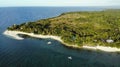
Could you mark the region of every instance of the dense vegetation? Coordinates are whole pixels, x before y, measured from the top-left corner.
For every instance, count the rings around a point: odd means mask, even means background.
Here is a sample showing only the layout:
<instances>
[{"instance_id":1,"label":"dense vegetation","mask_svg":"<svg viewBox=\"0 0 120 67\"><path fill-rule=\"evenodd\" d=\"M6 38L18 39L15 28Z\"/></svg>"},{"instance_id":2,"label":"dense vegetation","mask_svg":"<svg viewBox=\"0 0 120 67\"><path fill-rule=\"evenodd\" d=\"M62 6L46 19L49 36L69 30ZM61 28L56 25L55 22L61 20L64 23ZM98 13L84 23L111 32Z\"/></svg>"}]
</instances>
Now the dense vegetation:
<instances>
[{"instance_id":1,"label":"dense vegetation","mask_svg":"<svg viewBox=\"0 0 120 67\"><path fill-rule=\"evenodd\" d=\"M64 13L59 16L51 18L39 20L34 22L30 22L24 23L20 25L14 25L10 27L8 27L8 30L14 30L26 32L37 34L48 35L53 35L60 36L64 42L68 43L70 45L76 45L80 46L85 45L89 45L93 46L96 45L100 45L116 47L120 47L120 10L114 9L115 10L110 10L96 11L92 11L76 12L72 12ZM106 40L111 40L115 41L110 43L106 42Z\"/></svg>"}]
</instances>

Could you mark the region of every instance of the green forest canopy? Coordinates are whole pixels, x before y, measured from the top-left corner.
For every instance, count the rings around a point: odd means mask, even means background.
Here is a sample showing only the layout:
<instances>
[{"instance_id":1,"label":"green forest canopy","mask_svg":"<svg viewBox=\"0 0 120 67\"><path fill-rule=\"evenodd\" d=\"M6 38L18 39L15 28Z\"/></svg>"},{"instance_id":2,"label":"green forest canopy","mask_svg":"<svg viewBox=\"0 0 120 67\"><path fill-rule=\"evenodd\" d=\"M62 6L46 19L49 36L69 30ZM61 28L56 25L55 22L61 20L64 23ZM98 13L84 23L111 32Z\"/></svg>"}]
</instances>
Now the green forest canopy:
<instances>
[{"instance_id":1,"label":"green forest canopy","mask_svg":"<svg viewBox=\"0 0 120 67\"><path fill-rule=\"evenodd\" d=\"M115 10L111 10L95 11L90 11L72 12L62 13L62 14L56 17L46 19L42 19L34 22L28 22L18 25L14 25L10 27L8 27L8 30L13 30L26 32L30 33L46 35L51 35L60 36L64 42L70 45L79 45L77 46L88 45L92 46L99 45L115 47L120 47L120 10L118 9L113 9ZM113 43L109 43L105 41L109 39L110 39L114 41Z\"/></svg>"}]
</instances>

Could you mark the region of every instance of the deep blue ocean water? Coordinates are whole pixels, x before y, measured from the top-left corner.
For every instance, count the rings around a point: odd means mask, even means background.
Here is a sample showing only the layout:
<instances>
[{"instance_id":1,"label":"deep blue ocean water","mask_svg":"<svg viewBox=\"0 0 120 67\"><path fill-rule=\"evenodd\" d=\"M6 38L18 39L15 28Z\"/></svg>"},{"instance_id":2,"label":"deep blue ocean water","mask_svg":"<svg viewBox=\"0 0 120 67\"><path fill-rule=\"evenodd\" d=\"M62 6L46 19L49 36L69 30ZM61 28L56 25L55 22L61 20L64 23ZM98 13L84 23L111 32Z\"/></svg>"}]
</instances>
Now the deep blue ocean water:
<instances>
[{"instance_id":1,"label":"deep blue ocean water","mask_svg":"<svg viewBox=\"0 0 120 67\"><path fill-rule=\"evenodd\" d=\"M106 9L108 7L1 7L0 10L0 67L120 67L120 53L110 53L99 51L93 51L72 49L64 46L59 42L51 39L33 39L29 38L19 41L21 40L17 40L13 39L7 37L2 34L6 29L9 26L14 24L18 24L30 21L34 21L47 18L54 17L59 15L64 12L79 11L97 11ZM53 44L49 45L46 43L48 42L51 41L52 43ZM73 57L72 58L72 60L68 59L69 56Z\"/></svg>"}]
</instances>

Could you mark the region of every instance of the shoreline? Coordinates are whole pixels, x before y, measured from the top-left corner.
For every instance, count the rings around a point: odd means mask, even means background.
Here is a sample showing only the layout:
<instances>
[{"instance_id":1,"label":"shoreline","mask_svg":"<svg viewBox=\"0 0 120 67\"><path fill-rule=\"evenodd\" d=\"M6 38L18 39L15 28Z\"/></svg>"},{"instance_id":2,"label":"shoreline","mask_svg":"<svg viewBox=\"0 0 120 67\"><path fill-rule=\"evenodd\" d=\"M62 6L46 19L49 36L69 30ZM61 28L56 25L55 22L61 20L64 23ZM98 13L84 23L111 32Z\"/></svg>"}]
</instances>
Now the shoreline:
<instances>
[{"instance_id":1,"label":"shoreline","mask_svg":"<svg viewBox=\"0 0 120 67\"><path fill-rule=\"evenodd\" d=\"M107 52L120 52L120 48L113 47L99 46L86 46L86 45L81 47L76 45L68 45L68 44L63 42L61 38L62 37L57 36L47 35L40 35L31 33L27 33L18 31L13 31L7 30L3 32L3 34L14 39L21 40L25 39L23 38L18 36L17 34L23 34L28 35L32 37L41 38L45 38L43 39L50 38L56 40L60 42L64 45L68 47L76 48L80 48L92 50L99 50Z\"/></svg>"}]
</instances>

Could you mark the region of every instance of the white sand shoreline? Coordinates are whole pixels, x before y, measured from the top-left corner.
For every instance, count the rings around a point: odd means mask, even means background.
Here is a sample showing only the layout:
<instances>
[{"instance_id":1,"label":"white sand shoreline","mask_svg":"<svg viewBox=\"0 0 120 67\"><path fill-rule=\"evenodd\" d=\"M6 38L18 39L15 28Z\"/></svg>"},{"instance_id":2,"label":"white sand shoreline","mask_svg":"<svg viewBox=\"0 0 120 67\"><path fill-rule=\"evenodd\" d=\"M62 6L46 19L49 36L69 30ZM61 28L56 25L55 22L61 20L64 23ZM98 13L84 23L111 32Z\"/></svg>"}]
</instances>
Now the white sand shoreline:
<instances>
[{"instance_id":1,"label":"white sand shoreline","mask_svg":"<svg viewBox=\"0 0 120 67\"><path fill-rule=\"evenodd\" d=\"M77 48L83 48L93 50L99 50L107 52L120 52L120 48L112 47L98 46L84 46L80 47L76 45L69 45L65 43L61 40L61 37L49 35L39 35L31 33L27 33L18 31L12 31L6 30L3 34L7 36L11 37L18 40L23 40L24 38L18 36L17 34L23 34L28 35L32 37L41 38L49 38L54 39L62 43L66 46Z\"/></svg>"}]
</instances>

